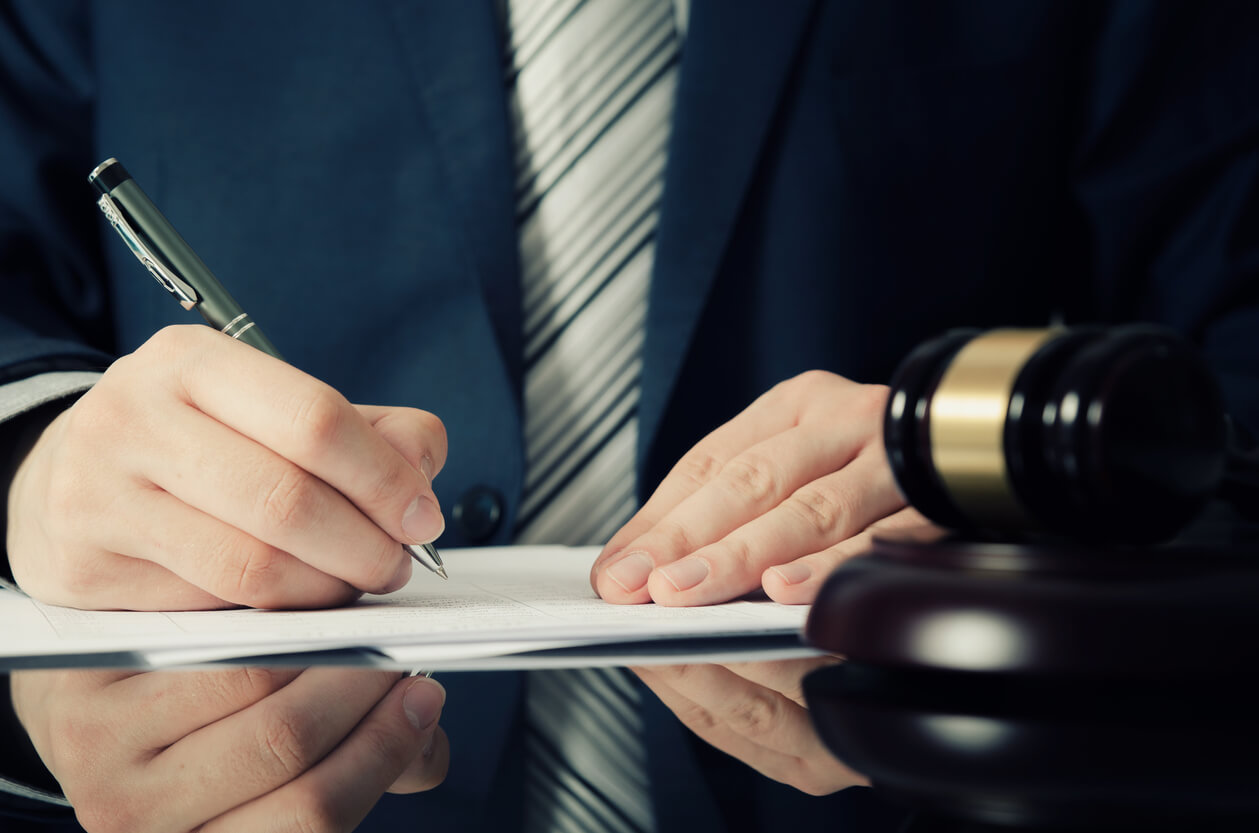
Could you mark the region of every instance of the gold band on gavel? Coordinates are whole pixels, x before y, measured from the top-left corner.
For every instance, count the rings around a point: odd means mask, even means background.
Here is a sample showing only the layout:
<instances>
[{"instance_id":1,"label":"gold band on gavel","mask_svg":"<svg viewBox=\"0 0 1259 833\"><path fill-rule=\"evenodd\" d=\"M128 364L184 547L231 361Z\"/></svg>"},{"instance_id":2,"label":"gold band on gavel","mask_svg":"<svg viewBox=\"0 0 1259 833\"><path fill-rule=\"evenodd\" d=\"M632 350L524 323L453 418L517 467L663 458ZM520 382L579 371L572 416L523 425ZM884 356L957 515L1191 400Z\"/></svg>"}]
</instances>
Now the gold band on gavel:
<instances>
[{"instance_id":1,"label":"gold band on gavel","mask_svg":"<svg viewBox=\"0 0 1259 833\"><path fill-rule=\"evenodd\" d=\"M1062 333L1055 329L1001 329L984 332L963 346L954 357L937 386L929 404L928 415L931 455L934 467L955 506L982 527L996 530L1025 529L1035 525L1011 487L1004 446L1004 432L1015 382L1026 361L1046 343Z\"/></svg>"}]
</instances>

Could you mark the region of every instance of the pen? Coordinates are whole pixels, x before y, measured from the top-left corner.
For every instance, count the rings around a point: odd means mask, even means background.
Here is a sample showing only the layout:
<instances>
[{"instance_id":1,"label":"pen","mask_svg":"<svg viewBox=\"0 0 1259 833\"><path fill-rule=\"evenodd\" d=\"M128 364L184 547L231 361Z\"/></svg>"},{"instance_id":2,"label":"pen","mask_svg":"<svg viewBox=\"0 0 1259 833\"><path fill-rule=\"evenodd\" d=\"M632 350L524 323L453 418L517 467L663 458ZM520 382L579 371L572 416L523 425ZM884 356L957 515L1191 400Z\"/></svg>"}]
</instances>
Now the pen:
<instances>
[{"instance_id":1,"label":"pen","mask_svg":"<svg viewBox=\"0 0 1259 833\"><path fill-rule=\"evenodd\" d=\"M211 326L276 358L283 357L254 321L239 305L153 203L116 158L110 158L98 165L87 179L101 193L97 203L108 220L142 264L178 301L186 310L197 309ZM449 577L437 550L431 544L413 545L402 544L403 548L420 564L444 579Z\"/></svg>"}]
</instances>

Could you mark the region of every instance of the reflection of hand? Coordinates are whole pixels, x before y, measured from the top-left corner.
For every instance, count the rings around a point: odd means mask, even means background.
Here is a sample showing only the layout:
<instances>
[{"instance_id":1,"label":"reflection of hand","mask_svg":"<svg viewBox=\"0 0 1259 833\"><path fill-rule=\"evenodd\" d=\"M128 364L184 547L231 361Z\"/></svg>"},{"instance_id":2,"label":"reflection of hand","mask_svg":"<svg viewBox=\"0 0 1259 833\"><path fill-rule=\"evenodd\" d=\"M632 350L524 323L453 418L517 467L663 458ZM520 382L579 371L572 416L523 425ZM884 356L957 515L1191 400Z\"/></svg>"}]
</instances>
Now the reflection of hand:
<instances>
[{"instance_id":1,"label":"reflection of hand","mask_svg":"<svg viewBox=\"0 0 1259 833\"><path fill-rule=\"evenodd\" d=\"M699 737L769 777L814 795L823 795L866 782L864 778L835 759L820 741L811 723L801 688L803 676L816 668L836 662L832 657L801 660L715 665L653 666L633 669L650 689Z\"/></svg>"},{"instance_id":2,"label":"reflection of hand","mask_svg":"<svg viewBox=\"0 0 1259 833\"><path fill-rule=\"evenodd\" d=\"M126 673L87 671L29 671L11 675L13 704L40 756L61 785L81 824L91 833L200 830L205 832L282 829L351 831L385 791L412 792L433 788L444 779L448 763L448 741L437 723L446 694L435 681L376 671L317 668L303 670L236 669L227 671Z\"/></svg>"},{"instance_id":3,"label":"reflection of hand","mask_svg":"<svg viewBox=\"0 0 1259 833\"><path fill-rule=\"evenodd\" d=\"M605 600L624 603L653 601L673 606L723 602L762 586L773 599L786 603L810 603L833 566L868 547L871 528L928 525L924 518L905 507L885 458L880 427L888 388L856 383L829 373L813 370L778 385L692 448L666 477L647 503L606 546L592 569L591 584Z\"/></svg>"},{"instance_id":4,"label":"reflection of hand","mask_svg":"<svg viewBox=\"0 0 1259 833\"><path fill-rule=\"evenodd\" d=\"M429 542L442 531L442 518L429 481L446 459L446 437L439 419L417 409L353 406L332 388L282 362L200 325L165 328L132 354L115 362L92 389L47 427L21 465L10 487L7 548L13 573L24 590L43 601L83 608L188 609L243 605L259 607L326 606L350 601L359 591L381 592L399 588L410 575L411 562L398 542Z\"/></svg>"}]
</instances>

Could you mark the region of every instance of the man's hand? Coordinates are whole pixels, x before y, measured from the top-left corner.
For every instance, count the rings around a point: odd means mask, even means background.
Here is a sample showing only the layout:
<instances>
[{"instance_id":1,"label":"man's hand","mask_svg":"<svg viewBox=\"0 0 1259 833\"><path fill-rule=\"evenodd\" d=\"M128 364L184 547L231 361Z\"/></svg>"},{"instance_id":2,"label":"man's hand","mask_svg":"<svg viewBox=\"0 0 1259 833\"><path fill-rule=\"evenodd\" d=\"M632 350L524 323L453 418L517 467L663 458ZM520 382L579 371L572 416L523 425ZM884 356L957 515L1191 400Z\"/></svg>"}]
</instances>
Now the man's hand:
<instances>
[{"instance_id":1,"label":"man's hand","mask_svg":"<svg viewBox=\"0 0 1259 833\"><path fill-rule=\"evenodd\" d=\"M863 777L834 758L819 739L811 723L801 687L803 676L816 668L836 662L833 658L719 665L651 666L632 669L682 722L704 740L773 779L816 796L867 783Z\"/></svg>"},{"instance_id":2,"label":"man's hand","mask_svg":"<svg viewBox=\"0 0 1259 833\"><path fill-rule=\"evenodd\" d=\"M115 362L94 387L45 429L18 469L9 490L7 545L13 575L25 591L42 601L81 608L196 609L240 605L265 608L318 607L346 603L362 592L391 592L407 582L412 562L399 544L431 542L442 532L443 521L430 481L446 460L446 434L438 418L416 409L354 406L329 386L276 359L200 325L165 328L134 353Z\"/></svg>"},{"instance_id":3,"label":"man's hand","mask_svg":"<svg viewBox=\"0 0 1259 833\"><path fill-rule=\"evenodd\" d=\"M41 757L74 807L80 823L91 833L162 831L350 831L385 792L413 792L434 788L444 779L450 755L445 734L437 724L446 692L435 681L376 671L315 668L304 670L233 669L228 671L127 673L87 671L33 671L13 673L11 683L13 705Z\"/></svg>"},{"instance_id":4,"label":"man's hand","mask_svg":"<svg viewBox=\"0 0 1259 833\"><path fill-rule=\"evenodd\" d=\"M592 567L591 582L597 593L611 602L693 605L723 602L761 587L777 602L811 603L825 577L841 561L868 548L871 532L879 528L927 526L925 519L904 505L883 452L881 424L888 388L858 384L829 373L814 370L777 385L739 415L707 436L682 458L644 506L606 546Z\"/></svg>"}]
</instances>

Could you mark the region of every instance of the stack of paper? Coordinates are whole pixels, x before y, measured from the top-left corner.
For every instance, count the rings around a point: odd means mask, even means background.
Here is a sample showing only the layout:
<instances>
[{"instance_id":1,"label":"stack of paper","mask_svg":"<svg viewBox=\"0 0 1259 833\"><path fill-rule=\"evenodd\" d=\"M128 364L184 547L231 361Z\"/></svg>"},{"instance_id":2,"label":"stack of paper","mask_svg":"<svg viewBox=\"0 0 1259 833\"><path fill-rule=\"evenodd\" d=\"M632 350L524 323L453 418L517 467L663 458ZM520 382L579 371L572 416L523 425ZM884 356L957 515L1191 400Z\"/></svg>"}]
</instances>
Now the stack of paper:
<instances>
[{"instance_id":1,"label":"stack of paper","mask_svg":"<svg viewBox=\"0 0 1259 833\"><path fill-rule=\"evenodd\" d=\"M767 600L743 600L708 607L668 608L652 604L627 606L605 603L591 591L588 576L597 548L511 547L444 551L443 557L451 578L447 582L418 567L406 588L388 596L369 596L346 608L314 611L88 612L40 604L17 592L0 589L0 668L111 666L147 668L195 666L221 662L260 664L327 662L436 670L730 661L818 654L799 639L808 607L780 605Z\"/></svg>"}]
</instances>

